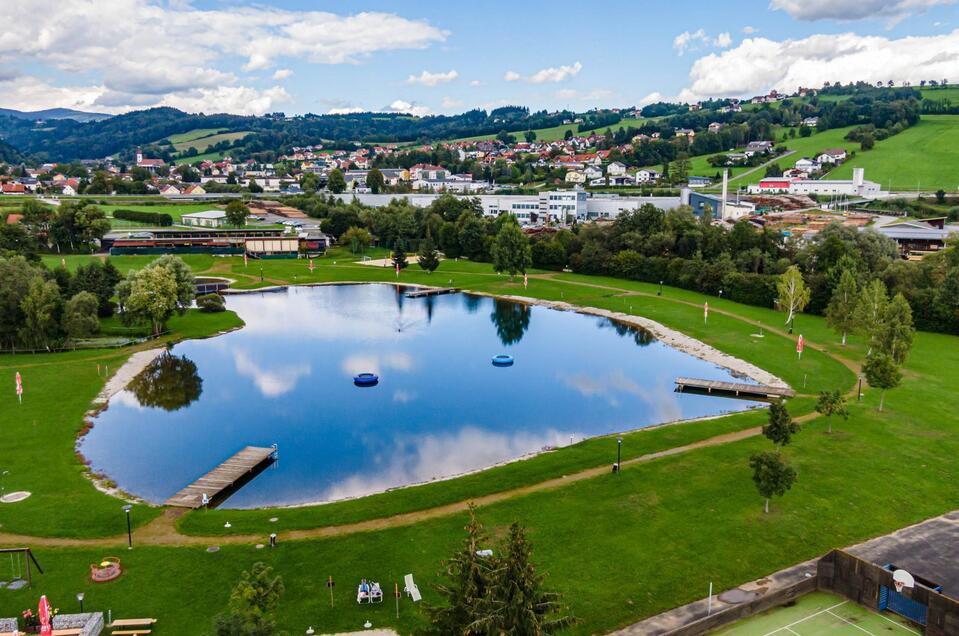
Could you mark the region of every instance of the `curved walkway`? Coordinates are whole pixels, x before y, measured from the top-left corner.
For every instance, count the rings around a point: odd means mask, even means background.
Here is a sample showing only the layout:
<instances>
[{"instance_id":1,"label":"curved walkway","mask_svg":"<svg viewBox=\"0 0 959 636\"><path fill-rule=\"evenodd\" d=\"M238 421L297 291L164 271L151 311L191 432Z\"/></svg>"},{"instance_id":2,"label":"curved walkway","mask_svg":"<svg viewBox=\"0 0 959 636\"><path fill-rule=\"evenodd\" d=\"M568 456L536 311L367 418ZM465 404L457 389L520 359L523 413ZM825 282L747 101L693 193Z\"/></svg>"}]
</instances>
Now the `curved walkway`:
<instances>
[{"instance_id":1,"label":"curved walkway","mask_svg":"<svg viewBox=\"0 0 959 636\"><path fill-rule=\"evenodd\" d=\"M533 493L560 488L581 481L608 474L610 466L602 465L572 474L513 489L436 507L348 524L287 531L276 533L280 540L304 540L338 536L405 526L466 511L469 505L486 506ZM206 536L181 534L175 523L187 511L178 509L167 508L162 515L133 532L134 544L157 546L197 546L264 543L267 539L266 535L236 535ZM754 427L704 439L688 444L642 455L622 462L624 467L684 453L694 450L736 442L761 434L761 427ZM29 536L0 532L0 541L10 544L26 544L50 547L95 547L120 545L127 539L124 535L91 539ZM673 298L664 298L653 293L636 291L600 284L556 279L554 273L533 276L572 285L578 285L617 292L624 296L642 296L697 307L697 302ZM838 361L858 375L861 369L857 363L834 353L819 345L811 344L810 347ZM761 323L729 311L716 308L712 311L758 327ZM782 330L763 324L765 330L792 340L797 339ZM817 418L817 413L811 412L795 418L798 423ZM854 387L846 394L855 395Z\"/></svg>"}]
</instances>

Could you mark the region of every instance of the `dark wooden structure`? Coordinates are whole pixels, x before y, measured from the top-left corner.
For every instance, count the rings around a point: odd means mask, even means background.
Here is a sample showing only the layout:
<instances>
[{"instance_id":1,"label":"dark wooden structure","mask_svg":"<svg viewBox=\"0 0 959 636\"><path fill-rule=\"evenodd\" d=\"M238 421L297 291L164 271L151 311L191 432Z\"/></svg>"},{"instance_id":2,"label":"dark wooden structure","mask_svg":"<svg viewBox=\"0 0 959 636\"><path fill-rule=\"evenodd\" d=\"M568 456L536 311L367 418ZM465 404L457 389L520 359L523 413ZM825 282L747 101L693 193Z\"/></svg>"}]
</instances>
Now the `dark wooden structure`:
<instances>
[{"instance_id":1,"label":"dark wooden structure","mask_svg":"<svg viewBox=\"0 0 959 636\"><path fill-rule=\"evenodd\" d=\"M247 446L209 472L166 500L165 505L195 509L208 505L236 486L244 484L258 473L258 469L262 469L276 460L277 447L268 448Z\"/></svg>"},{"instance_id":2,"label":"dark wooden structure","mask_svg":"<svg viewBox=\"0 0 959 636\"><path fill-rule=\"evenodd\" d=\"M677 393L687 391L747 398L756 397L767 399L772 399L795 396L795 391L787 387L781 387L711 380L683 377L678 377L675 381Z\"/></svg>"}]
</instances>

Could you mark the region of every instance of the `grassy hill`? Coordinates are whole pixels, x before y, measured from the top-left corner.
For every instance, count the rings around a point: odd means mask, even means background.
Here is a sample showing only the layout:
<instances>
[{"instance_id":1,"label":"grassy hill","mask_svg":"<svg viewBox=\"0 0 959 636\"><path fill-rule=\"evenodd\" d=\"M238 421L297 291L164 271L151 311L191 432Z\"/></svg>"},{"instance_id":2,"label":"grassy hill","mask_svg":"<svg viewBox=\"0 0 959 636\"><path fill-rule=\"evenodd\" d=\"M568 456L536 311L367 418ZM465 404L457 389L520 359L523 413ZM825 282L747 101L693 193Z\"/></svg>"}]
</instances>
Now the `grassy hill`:
<instances>
[{"instance_id":1,"label":"grassy hill","mask_svg":"<svg viewBox=\"0 0 959 636\"><path fill-rule=\"evenodd\" d=\"M829 178L850 179L854 167L864 167L867 179L881 183L883 187L898 190L933 190L941 188L947 191L959 190L959 115L925 115L919 123L897 135L876 143L872 150L860 153L829 174Z\"/></svg>"},{"instance_id":2,"label":"grassy hill","mask_svg":"<svg viewBox=\"0 0 959 636\"><path fill-rule=\"evenodd\" d=\"M206 136L198 137L173 143L174 148L180 152L185 151L191 147L195 148L198 152L202 153L212 146L223 141L227 141L231 142L242 138L250 134L250 131L239 131L237 132L215 132Z\"/></svg>"},{"instance_id":3,"label":"grassy hill","mask_svg":"<svg viewBox=\"0 0 959 636\"><path fill-rule=\"evenodd\" d=\"M549 142L563 139L568 129L575 135L587 135L594 132L602 132L609 128L615 130L621 127L627 128L631 126L636 128L651 120L639 118L624 118L617 124L610 126L604 126L579 133L577 124L567 124L533 130L536 134L536 140ZM447 140L447 142L474 141L488 140L495 138L497 134L488 134ZM524 130L511 133L520 141L524 140Z\"/></svg>"},{"instance_id":4,"label":"grassy hill","mask_svg":"<svg viewBox=\"0 0 959 636\"><path fill-rule=\"evenodd\" d=\"M169 136L165 139L174 145L199 139L227 131L226 129L220 128L204 128L202 129L195 129L182 133Z\"/></svg>"}]
</instances>

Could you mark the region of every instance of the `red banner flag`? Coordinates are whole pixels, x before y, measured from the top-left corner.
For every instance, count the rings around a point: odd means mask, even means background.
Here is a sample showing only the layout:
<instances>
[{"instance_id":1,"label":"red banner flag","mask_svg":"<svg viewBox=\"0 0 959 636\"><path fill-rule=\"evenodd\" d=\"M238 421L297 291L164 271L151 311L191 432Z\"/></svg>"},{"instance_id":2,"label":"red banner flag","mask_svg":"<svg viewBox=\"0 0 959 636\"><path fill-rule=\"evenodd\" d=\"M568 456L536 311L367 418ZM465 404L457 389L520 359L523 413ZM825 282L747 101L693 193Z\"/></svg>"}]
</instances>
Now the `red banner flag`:
<instances>
[{"instance_id":1,"label":"red banner flag","mask_svg":"<svg viewBox=\"0 0 959 636\"><path fill-rule=\"evenodd\" d=\"M398 277L400 273L400 267L399 263L396 263L395 268L396 276Z\"/></svg>"},{"instance_id":2,"label":"red banner flag","mask_svg":"<svg viewBox=\"0 0 959 636\"><path fill-rule=\"evenodd\" d=\"M802 353L804 349L804 339L802 335L800 334L798 338L797 343L796 350L798 354Z\"/></svg>"},{"instance_id":3,"label":"red banner flag","mask_svg":"<svg viewBox=\"0 0 959 636\"><path fill-rule=\"evenodd\" d=\"M20 372L16 372L16 393L18 397L18 402L22 403L23 386L22 379Z\"/></svg>"}]
</instances>

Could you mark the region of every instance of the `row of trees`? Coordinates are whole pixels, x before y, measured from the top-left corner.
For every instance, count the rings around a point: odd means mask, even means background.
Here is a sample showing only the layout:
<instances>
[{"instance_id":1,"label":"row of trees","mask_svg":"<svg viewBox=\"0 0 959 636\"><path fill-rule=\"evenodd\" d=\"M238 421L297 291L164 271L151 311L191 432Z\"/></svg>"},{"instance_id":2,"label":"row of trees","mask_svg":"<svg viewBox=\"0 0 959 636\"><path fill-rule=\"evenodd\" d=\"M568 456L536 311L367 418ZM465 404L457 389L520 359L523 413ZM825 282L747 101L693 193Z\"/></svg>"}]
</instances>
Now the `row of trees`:
<instances>
[{"instance_id":1,"label":"row of trees","mask_svg":"<svg viewBox=\"0 0 959 636\"><path fill-rule=\"evenodd\" d=\"M123 322L130 324L150 324L155 335L161 333L165 322L177 311L185 311L192 303L195 292L192 273L187 265L177 257L167 254L140 270L131 271L124 280L110 261L94 260L80 266L71 274L63 265L50 270L41 264L28 261L22 256L0 257L0 342L4 349L30 349L49 350L60 347L75 339L90 337L100 330L100 318L112 316L117 307L112 298L118 298Z\"/></svg>"}]
</instances>

